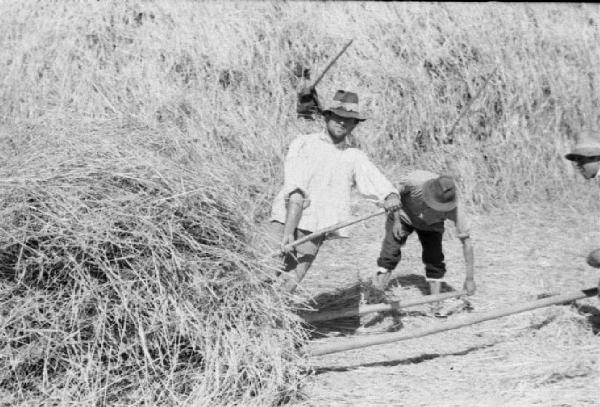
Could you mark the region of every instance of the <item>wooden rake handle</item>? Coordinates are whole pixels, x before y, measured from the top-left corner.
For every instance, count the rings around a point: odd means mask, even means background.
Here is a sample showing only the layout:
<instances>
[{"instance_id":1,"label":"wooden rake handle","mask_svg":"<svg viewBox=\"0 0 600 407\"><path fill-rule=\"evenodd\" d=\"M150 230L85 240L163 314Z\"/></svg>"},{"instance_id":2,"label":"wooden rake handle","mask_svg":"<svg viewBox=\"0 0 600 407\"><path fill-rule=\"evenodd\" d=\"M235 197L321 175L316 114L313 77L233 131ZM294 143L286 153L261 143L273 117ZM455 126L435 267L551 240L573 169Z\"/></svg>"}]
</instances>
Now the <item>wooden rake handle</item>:
<instances>
[{"instance_id":1,"label":"wooden rake handle","mask_svg":"<svg viewBox=\"0 0 600 407\"><path fill-rule=\"evenodd\" d=\"M301 244L326 234L337 230L369 219L386 213L387 212L383 209L376 212L354 219L346 221L340 222L331 226L318 230L295 241L285 246L283 249L289 250ZM280 255L282 251L276 251L270 256L274 257Z\"/></svg>"}]
</instances>

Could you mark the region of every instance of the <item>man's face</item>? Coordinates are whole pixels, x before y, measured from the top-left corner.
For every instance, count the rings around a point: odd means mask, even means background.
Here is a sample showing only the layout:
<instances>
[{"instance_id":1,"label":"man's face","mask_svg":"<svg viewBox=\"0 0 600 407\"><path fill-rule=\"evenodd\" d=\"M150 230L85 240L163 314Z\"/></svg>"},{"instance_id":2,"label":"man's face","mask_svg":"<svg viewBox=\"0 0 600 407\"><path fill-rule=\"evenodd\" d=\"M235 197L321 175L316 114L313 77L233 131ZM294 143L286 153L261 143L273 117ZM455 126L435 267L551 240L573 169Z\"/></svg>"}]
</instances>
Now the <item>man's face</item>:
<instances>
[{"instance_id":1,"label":"man's face","mask_svg":"<svg viewBox=\"0 0 600 407\"><path fill-rule=\"evenodd\" d=\"M593 157L589 157L579 156L574 161L577 168L585 179L590 179L595 177L598 173L600 169L600 156Z\"/></svg>"},{"instance_id":2,"label":"man's face","mask_svg":"<svg viewBox=\"0 0 600 407\"><path fill-rule=\"evenodd\" d=\"M326 122L326 126L329 134L332 139L335 143L343 141L352 131L359 122L355 119L342 117L332 113L330 113L325 117Z\"/></svg>"}]
</instances>

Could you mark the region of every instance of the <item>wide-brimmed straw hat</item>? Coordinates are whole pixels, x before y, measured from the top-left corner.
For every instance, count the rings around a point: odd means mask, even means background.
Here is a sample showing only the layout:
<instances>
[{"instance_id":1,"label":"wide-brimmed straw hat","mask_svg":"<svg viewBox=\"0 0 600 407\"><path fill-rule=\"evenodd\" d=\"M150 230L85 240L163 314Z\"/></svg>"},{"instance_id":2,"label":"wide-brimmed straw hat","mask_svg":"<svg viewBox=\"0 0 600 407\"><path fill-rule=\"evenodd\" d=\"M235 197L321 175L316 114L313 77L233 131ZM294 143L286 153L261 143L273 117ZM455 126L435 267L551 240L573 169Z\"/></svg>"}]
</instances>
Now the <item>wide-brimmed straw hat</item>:
<instances>
[{"instance_id":1,"label":"wide-brimmed straw hat","mask_svg":"<svg viewBox=\"0 0 600 407\"><path fill-rule=\"evenodd\" d=\"M325 109L323 110L323 114L331 113L341 117L351 118L361 121L368 119L359 113L358 95L353 92L349 92L342 90L338 90L333 98L333 103Z\"/></svg>"},{"instance_id":2,"label":"wide-brimmed straw hat","mask_svg":"<svg viewBox=\"0 0 600 407\"><path fill-rule=\"evenodd\" d=\"M423 199L427 206L435 210L445 212L456 208L457 204L457 199L455 183L452 177L446 175L442 175L437 178L430 179L423 184Z\"/></svg>"}]
</instances>

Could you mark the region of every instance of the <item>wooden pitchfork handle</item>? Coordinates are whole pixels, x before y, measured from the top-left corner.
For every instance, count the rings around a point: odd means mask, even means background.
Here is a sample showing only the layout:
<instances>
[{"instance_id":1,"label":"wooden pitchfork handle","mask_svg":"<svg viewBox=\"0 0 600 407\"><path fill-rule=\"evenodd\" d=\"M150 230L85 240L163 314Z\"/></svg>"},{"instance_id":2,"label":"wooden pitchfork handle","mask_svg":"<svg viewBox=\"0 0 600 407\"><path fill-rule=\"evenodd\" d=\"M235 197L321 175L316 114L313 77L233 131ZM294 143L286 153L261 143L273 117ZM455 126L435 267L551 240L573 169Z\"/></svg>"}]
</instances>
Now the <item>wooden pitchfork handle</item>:
<instances>
[{"instance_id":1,"label":"wooden pitchfork handle","mask_svg":"<svg viewBox=\"0 0 600 407\"><path fill-rule=\"evenodd\" d=\"M461 119L468 113L473 102L480 96L482 92L485 88L490 80L498 69L497 65L490 74L485 78L484 82L478 90L475 96L469 100L465 107L462 110L459 115L455 120L453 124L448 132L446 136L448 138L452 135Z\"/></svg>"},{"instance_id":2,"label":"wooden pitchfork handle","mask_svg":"<svg viewBox=\"0 0 600 407\"><path fill-rule=\"evenodd\" d=\"M324 76L328 71L335 63L338 59L346 50L351 44L352 44L353 40L352 38L348 43L346 43L342 50L335 56L321 73L315 81L310 87L311 88L315 88L322 79Z\"/></svg>"},{"instance_id":3,"label":"wooden pitchfork handle","mask_svg":"<svg viewBox=\"0 0 600 407\"><path fill-rule=\"evenodd\" d=\"M284 246L283 250L289 250L293 248L298 245L316 238L339 229L355 224L386 213L384 209L379 210L379 211L354 219L337 223L328 227L321 229L303 237L291 243ZM272 258L273 257L280 255L282 251L277 251L272 254Z\"/></svg>"}]
</instances>

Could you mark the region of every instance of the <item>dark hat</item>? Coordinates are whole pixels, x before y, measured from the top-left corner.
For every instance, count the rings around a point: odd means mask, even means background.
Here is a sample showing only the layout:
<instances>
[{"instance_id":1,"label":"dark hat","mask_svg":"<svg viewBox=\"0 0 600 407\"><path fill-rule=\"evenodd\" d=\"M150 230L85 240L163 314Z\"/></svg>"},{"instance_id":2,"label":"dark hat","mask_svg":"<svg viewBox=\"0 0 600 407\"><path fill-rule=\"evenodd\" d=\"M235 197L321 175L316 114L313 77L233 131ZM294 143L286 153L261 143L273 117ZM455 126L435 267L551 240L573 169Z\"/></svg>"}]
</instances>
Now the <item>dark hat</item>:
<instances>
[{"instance_id":1,"label":"dark hat","mask_svg":"<svg viewBox=\"0 0 600 407\"><path fill-rule=\"evenodd\" d=\"M446 175L442 175L437 178L431 179L425 182L423 186L423 199L427 205L429 207L435 210L445 212L454 209L457 205L457 200L455 184L453 178Z\"/></svg>"},{"instance_id":2,"label":"dark hat","mask_svg":"<svg viewBox=\"0 0 600 407\"><path fill-rule=\"evenodd\" d=\"M565 155L565 158L569 160L574 161L578 159L578 157L589 157L600 156L600 143L593 141L588 140L584 142L577 144L569 153Z\"/></svg>"},{"instance_id":3,"label":"dark hat","mask_svg":"<svg viewBox=\"0 0 600 407\"><path fill-rule=\"evenodd\" d=\"M333 102L330 106L323 110L323 114L332 113L340 117L351 118L361 121L366 120L366 117L361 116L358 109L358 94L351 92L347 92L343 90L338 90L333 98Z\"/></svg>"},{"instance_id":4,"label":"dark hat","mask_svg":"<svg viewBox=\"0 0 600 407\"><path fill-rule=\"evenodd\" d=\"M596 137L597 131L591 126L587 126L577 134L576 144L570 152L564 156L565 158L572 161L576 161L580 157L591 157L600 156L600 143Z\"/></svg>"}]
</instances>

